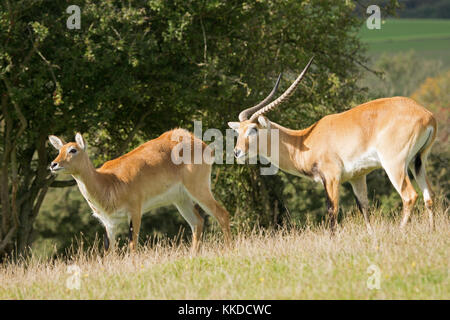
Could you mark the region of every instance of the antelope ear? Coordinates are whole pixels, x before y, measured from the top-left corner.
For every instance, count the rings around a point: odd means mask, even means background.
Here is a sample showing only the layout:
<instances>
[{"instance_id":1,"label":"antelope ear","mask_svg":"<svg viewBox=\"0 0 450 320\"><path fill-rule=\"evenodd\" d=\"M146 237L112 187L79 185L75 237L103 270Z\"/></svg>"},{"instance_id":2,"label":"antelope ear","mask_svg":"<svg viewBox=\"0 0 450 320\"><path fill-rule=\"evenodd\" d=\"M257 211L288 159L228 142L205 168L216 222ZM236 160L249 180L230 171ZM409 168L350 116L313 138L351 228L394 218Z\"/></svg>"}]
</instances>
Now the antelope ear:
<instances>
[{"instance_id":1,"label":"antelope ear","mask_svg":"<svg viewBox=\"0 0 450 320\"><path fill-rule=\"evenodd\" d=\"M270 127L270 123L267 119L267 118L263 116L259 116L258 119L259 124L263 127L265 128L269 128Z\"/></svg>"},{"instance_id":2,"label":"antelope ear","mask_svg":"<svg viewBox=\"0 0 450 320\"><path fill-rule=\"evenodd\" d=\"M64 144L62 140L56 136L52 135L50 135L49 138L50 143L52 144L55 149L60 150L63 146Z\"/></svg>"},{"instance_id":3,"label":"antelope ear","mask_svg":"<svg viewBox=\"0 0 450 320\"><path fill-rule=\"evenodd\" d=\"M75 137L75 140L76 142L79 146L81 148L84 150L86 150L86 146L87 146L85 142L85 141L80 133L77 133Z\"/></svg>"},{"instance_id":4,"label":"antelope ear","mask_svg":"<svg viewBox=\"0 0 450 320\"><path fill-rule=\"evenodd\" d=\"M236 131L238 130L240 126L240 122L228 122L228 124L230 128L235 130Z\"/></svg>"}]
</instances>

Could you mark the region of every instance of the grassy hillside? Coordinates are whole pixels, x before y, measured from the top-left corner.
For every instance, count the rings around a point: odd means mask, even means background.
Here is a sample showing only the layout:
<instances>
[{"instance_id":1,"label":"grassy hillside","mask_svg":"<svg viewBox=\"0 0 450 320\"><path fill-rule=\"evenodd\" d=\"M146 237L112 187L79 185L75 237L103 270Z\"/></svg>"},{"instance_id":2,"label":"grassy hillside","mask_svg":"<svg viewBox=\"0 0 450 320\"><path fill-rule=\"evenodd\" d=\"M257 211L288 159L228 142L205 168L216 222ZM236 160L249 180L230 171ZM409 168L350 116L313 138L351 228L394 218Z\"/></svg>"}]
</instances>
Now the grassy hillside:
<instances>
[{"instance_id":1,"label":"grassy hillside","mask_svg":"<svg viewBox=\"0 0 450 320\"><path fill-rule=\"evenodd\" d=\"M368 30L365 24L361 29L360 33L362 41L367 44L370 55L376 56L383 52L388 52L397 53L403 51L414 50L420 54L423 58L442 60L445 65L450 65L450 20L430 19L387 19L382 24L381 29Z\"/></svg>"},{"instance_id":2,"label":"grassy hillside","mask_svg":"<svg viewBox=\"0 0 450 320\"><path fill-rule=\"evenodd\" d=\"M302 230L290 228L272 232L259 232L235 236L233 247L228 249L222 246L220 234L207 237L200 254L192 256L186 246L160 242L152 246L142 247L137 254L112 254L102 257L98 252L74 253L71 261L60 259L51 262L35 258L16 264L5 264L0 266L0 299L450 299L449 267L450 255L450 223L448 215L442 208L436 210L436 231L430 232L424 212L420 208L412 216L412 221L403 233L398 229L399 215L384 215L379 211L373 212L371 217L376 237L367 234L361 215L354 211L348 212L341 222L336 237L331 237L328 229L321 226L309 226ZM369 289L367 282L377 267L380 281L380 289ZM79 277L79 289L68 289L67 284L73 276ZM72 263L80 268L74 271L68 268Z\"/></svg>"}]
</instances>

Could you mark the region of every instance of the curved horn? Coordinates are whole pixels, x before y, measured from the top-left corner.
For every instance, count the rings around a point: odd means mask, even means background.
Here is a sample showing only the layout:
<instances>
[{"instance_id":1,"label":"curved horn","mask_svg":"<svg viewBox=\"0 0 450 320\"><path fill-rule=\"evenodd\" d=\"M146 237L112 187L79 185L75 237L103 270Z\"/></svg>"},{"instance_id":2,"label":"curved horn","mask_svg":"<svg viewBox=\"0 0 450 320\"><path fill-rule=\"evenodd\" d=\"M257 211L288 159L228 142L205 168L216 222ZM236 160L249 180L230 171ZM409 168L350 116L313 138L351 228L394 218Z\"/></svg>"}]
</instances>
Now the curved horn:
<instances>
[{"instance_id":1,"label":"curved horn","mask_svg":"<svg viewBox=\"0 0 450 320\"><path fill-rule=\"evenodd\" d=\"M250 117L250 121L254 121L257 117L271 110L272 110L282 103L290 97L297 87L311 64L314 58L314 56L313 56L308 63L304 69L298 77L286 91L278 98L263 108L256 112Z\"/></svg>"},{"instance_id":2,"label":"curved horn","mask_svg":"<svg viewBox=\"0 0 450 320\"><path fill-rule=\"evenodd\" d=\"M255 106L244 110L239 114L239 121L243 121L247 120L249 116L263 107L268 103L275 93L277 89L282 76L281 72L274 87L268 96L262 101Z\"/></svg>"}]
</instances>

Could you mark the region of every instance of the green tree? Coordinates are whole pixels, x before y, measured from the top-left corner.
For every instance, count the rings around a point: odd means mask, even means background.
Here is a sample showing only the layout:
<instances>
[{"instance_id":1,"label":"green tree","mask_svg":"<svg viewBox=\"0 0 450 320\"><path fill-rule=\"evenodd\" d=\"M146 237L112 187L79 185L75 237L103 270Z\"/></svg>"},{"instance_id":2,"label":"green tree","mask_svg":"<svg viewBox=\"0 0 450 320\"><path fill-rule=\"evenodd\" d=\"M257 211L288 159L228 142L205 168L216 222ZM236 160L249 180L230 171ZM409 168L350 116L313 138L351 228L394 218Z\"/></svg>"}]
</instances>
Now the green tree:
<instances>
[{"instance_id":1,"label":"green tree","mask_svg":"<svg viewBox=\"0 0 450 320\"><path fill-rule=\"evenodd\" d=\"M326 114L347 109L359 91L356 81L360 72L359 65L366 62L357 35L361 21L353 14L354 4L350 1L299 0L201 1L197 0L77 1L81 9L81 30L69 30L66 26L66 1L13 1L5 0L0 3L0 89L2 98L0 152L1 161L0 192L1 205L0 254L23 253L34 240L33 225L49 188L74 184L54 180L46 168L56 152L45 143L49 134L61 135L71 140L76 130L86 134L91 154L97 164L123 153L146 139L153 138L176 125L191 129L193 120L203 120L203 128L214 127L224 130L227 121L235 120L241 109L257 102L269 91L279 71L286 71L281 90L285 89L311 56L316 55L315 64L294 97L279 111L270 116L293 129L304 127ZM282 198L283 183L279 175L260 179L256 166L243 167L225 166L215 178L217 195L237 217L254 220L258 215L265 226L278 222L280 213L286 211Z\"/></svg>"}]
</instances>

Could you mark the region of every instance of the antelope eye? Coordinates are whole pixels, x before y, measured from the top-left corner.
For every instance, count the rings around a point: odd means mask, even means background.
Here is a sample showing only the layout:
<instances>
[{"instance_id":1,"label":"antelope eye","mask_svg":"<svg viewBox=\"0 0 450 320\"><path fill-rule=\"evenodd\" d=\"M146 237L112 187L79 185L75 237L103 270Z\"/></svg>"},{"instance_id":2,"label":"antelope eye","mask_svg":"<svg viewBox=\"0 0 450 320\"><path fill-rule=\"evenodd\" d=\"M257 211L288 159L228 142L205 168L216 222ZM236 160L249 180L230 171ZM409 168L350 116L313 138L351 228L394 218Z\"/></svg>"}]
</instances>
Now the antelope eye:
<instances>
[{"instance_id":1,"label":"antelope eye","mask_svg":"<svg viewBox=\"0 0 450 320\"><path fill-rule=\"evenodd\" d=\"M73 154L77 153L77 150L73 148L74 149L70 149L69 152L69 153Z\"/></svg>"}]
</instances>

